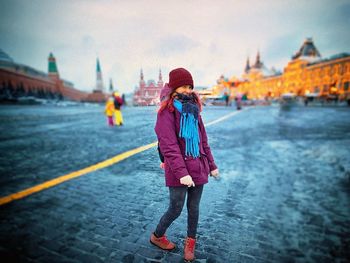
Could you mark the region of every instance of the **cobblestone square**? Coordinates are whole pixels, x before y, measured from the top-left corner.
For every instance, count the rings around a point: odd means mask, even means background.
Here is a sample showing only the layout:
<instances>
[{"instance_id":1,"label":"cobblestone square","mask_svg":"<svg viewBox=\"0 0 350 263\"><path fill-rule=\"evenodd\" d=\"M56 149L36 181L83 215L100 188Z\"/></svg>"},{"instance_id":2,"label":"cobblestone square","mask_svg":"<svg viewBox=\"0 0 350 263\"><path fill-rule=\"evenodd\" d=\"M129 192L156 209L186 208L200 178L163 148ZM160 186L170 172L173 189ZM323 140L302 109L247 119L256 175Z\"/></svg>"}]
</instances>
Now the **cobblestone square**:
<instances>
[{"instance_id":1,"label":"cobblestone square","mask_svg":"<svg viewBox=\"0 0 350 263\"><path fill-rule=\"evenodd\" d=\"M246 108L235 115L207 127L209 141L221 175L219 181L211 178L205 187L201 204L196 255L196 262L350 262L350 112L348 107L297 107L287 111L280 110L279 106ZM149 243L149 237L167 207L168 195L156 148L152 148L111 166L90 173L4 205L0 207L0 262L183 262L182 255L183 242L186 234L186 208L170 228L167 234L179 247L171 252L160 251ZM0 111L0 170L0 191L2 197L105 160L123 152L154 142L156 138L153 130L156 116L156 107L126 107L124 111L125 126L111 128L107 126L102 107L1 106ZM205 107L202 113L206 124L235 111L235 107Z\"/></svg>"}]
</instances>

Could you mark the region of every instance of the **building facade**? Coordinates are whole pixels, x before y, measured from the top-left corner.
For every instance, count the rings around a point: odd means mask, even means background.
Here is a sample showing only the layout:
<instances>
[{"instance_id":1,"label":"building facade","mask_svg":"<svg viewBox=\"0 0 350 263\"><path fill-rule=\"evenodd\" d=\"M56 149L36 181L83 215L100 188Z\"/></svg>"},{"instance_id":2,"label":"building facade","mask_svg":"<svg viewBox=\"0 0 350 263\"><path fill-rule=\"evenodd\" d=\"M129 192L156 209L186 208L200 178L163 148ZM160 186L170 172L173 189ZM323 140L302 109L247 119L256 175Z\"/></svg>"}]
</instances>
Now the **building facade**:
<instances>
[{"instance_id":1,"label":"building facade","mask_svg":"<svg viewBox=\"0 0 350 263\"><path fill-rule=\"evenodd\" d=\"M350 81L350 54L343 53L323 59L320 53L314 44L313 39L307 38L300 48L285 67L282 72L278 72L273 69L268 70L260 60L260 54L258 53L255 63L251 67L248 60L243 74L235 86L233 82L227 81L225 86L238 87L231 89L238 93L247 94L250 99L262 99L267 97L274 98L279 97L285 93L293 93L297 95L303 96L309 93L315 93L319 96L334 96L340 99L348 99L350 95L349 85Z\"/></svg>"},{"instance_id":2,"label":"building facade","mask_svg":"<svg viewBox=\"0 0 350 263\"><path fill-rule=\"evenodd\" d=\"M157 84L154 80L148 80L147 83L145 82L143 72L141 68L139 86L135 89L133 97L133 105L136 106L150 106L159 104L160 98L160 92L164 85L162 78L161 69L159 72L159 76Z\"/></svg>"},{"instance_id":3,"label":"building facade","mask_svg":"<svg viewBox=\"0 0 350 263\"><path fill-rule=\"evenodd\" d=\"M72 82L60 78L55 58L51 52L48 59L48 74L26 65L16 63L4 52L0 49L0 101L12 100L14 101L21 97L33 97L47 99L65 99L77 101L101 102L105 100L105 96L103 93L97 94L81 91L75 88Z\"/></svg>"}]
</instances>

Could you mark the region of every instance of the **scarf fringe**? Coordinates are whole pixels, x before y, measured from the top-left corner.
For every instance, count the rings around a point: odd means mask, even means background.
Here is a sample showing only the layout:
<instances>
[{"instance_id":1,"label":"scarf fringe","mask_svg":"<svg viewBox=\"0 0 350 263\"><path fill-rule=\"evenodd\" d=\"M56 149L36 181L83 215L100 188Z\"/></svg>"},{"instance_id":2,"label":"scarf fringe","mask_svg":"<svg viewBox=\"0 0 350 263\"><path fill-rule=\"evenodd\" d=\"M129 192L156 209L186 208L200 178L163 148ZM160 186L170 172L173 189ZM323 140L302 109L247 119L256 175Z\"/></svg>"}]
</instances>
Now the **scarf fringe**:
<instances>
[{"instance_id":1,"label":"scarf fringe","mask_svg":"<svg viewBox=\"0 0 350 263\"><path fill-rule=\"evenodd\" d=\"M199 144L200 138L199 140L198 125L198 119L196 119L192 113L187 113L183 112L182 114L181 112L180 126L180 130L179 135L180 137L185 139L186 144L185 155L190 156L196 158L200 156L199 151Z\"/></svg>"}]
</instances>

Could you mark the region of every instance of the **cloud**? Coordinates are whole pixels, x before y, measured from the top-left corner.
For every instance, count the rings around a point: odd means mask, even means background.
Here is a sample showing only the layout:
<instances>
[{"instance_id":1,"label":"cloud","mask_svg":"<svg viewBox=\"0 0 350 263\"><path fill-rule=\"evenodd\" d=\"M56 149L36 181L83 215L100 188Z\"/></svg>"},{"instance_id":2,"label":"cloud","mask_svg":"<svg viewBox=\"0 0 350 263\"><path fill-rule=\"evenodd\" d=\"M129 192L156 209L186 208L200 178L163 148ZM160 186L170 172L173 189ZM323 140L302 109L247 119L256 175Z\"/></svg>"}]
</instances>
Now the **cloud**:
<instances>
[{"instance_id":1,"label":"cloud","mask_svg":"<svg viewBox=\"0 0 350 263\"><path fill-rule=\"evenodd\" d=\"M172 68L180 66L186 67L193 73L196 85L211 86L222 73L228 77L233 75L240 77L248 55L253 63L258 49L266 66L282 69L288 62L292 54L298 50L306 37L313 37L317 47L324 56L350 51L348 34L350 5L347 0L275 1L271 0L261 1L256 0L238 1L234 0L212 1L185 0L171 1L149 0L112 1L108 0L96 1L47 1L1 0L0 5L0 47L18 62L26 64L43 71L47 71L47 59L49 52L53 52L56 57L61 77L73 82L77 88L91 91L95 84L96 57L100 58L106 88L111 77L122 92L131 92L138 83L140 69L143 68L146 79L157 79L160 67L166 82L168 73Z\"/></svg>"},{"instance_id":2,"label":"cloud","mask_svg":"<svg viewBox=\"0 0 350 263\"><path fill-rule=\"evenodd\" d=\"M161 56L169 56L180 53L186 53L199 46L199 43L183 35L173 35L171 36L167 36L157 41L156 45L152 52L159 54Z\"/></svg>"}]
</instances>

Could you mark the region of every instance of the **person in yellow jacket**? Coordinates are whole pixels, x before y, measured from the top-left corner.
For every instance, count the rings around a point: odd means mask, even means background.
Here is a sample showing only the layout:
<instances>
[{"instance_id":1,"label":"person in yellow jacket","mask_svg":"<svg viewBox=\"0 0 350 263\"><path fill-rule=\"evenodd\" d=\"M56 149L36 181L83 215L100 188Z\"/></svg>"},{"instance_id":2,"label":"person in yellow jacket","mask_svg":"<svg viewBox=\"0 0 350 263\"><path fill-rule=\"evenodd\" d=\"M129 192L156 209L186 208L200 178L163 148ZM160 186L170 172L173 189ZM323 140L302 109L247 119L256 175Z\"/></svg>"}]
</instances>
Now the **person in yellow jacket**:
<instances>
[{"instance_id":1,"label":"person in yellow jacket","mask_svg":"<svg viewBox=\"0 0 350 263\"><path fill-rule=\"evenodd\" d=\"M113 126L114 125L113 118L113 114L115 110L114 105L114 100L112 97L108 99L105 106L105 114L107 117L107 121L109 126Z\"/></svg>"},{"instance_id":2,"label":"person in yellow jacket","mask_svg":"<svg viewBox=\"0 0 350 263\"><path fill-rule=\"evenodd\" d=\"M118 125L123 125L123 119L121 111L121 106L123 105L123 101L118 92L115 92L114 95L114 118L115 116L114 121L115 125L120 126Z\"/></svg>"}]
</instances>

